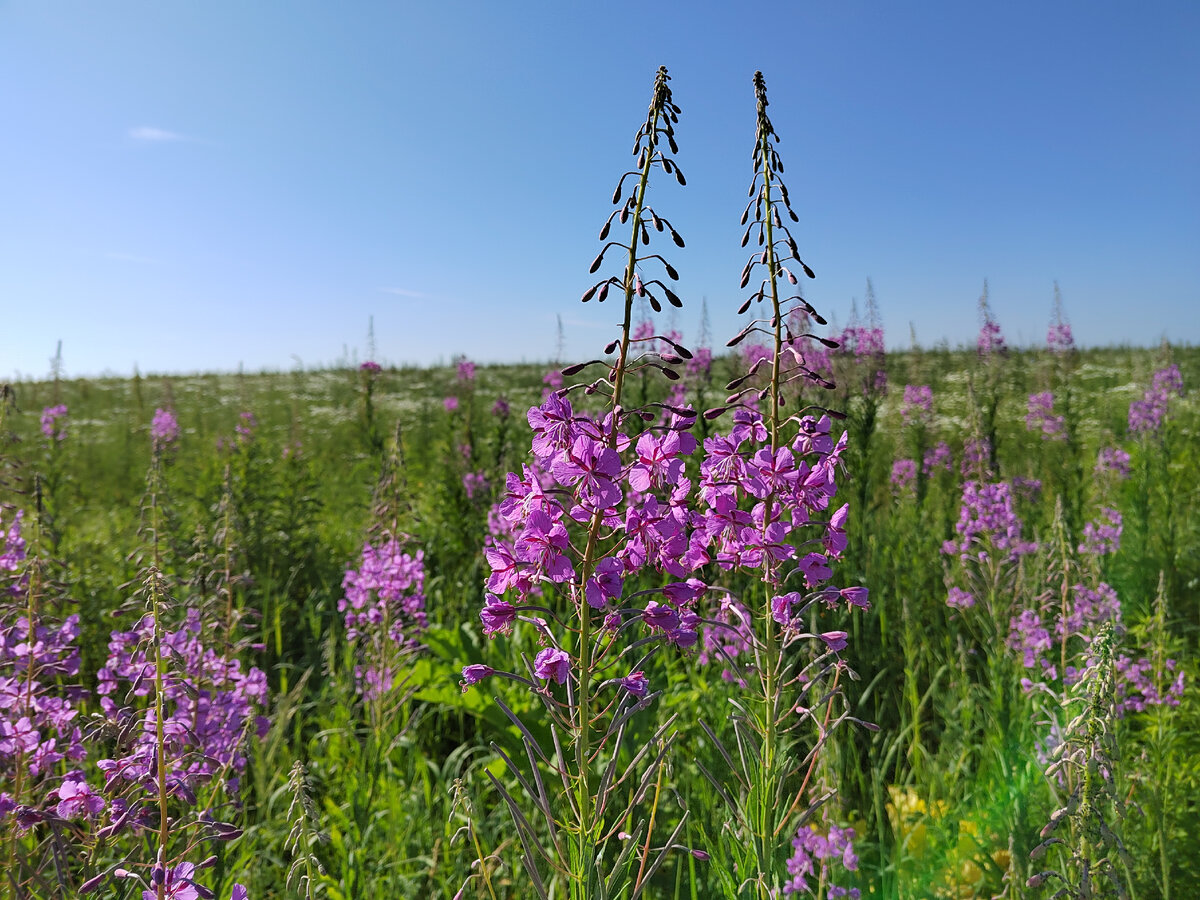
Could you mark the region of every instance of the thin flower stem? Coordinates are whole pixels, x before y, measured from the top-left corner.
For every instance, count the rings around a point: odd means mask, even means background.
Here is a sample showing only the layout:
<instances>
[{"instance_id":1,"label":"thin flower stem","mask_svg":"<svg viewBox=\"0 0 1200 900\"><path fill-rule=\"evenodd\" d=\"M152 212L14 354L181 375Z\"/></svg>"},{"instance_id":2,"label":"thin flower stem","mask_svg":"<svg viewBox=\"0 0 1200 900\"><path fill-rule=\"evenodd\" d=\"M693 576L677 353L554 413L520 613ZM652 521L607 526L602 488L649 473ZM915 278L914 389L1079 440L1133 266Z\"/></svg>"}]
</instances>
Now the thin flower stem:
<instances>
[{"instance_id":1,"label":"thin flower stem","mask_svg":"<svg viewBox=\"0 0 1200 900\"><path fill-rule=\"evenodd\" d=\"M595 827L593 816L596 804L591 796L591 704L592 632L591 609L582 593L595 568L603 513L599 509L593 514L580 567L579 592L575 599L580 616L578 656L579 674L576 754L577 806L579 811L578 866L588 867L592 858L591 844ZM636 192L635 208L632 217L629 253L624 282L624 303L621 344L613 378L612 413L607 441L609 447L616 450L622 394L628 363L637 262L637 249L650 173L654 160L655 133L661 110L660 94L657 84L649 123L648 144ZM580 871L581 881L586 884L589 880ZM578 889L582 886L577 882L572 889Z\"/></svg>"}]
</instances>

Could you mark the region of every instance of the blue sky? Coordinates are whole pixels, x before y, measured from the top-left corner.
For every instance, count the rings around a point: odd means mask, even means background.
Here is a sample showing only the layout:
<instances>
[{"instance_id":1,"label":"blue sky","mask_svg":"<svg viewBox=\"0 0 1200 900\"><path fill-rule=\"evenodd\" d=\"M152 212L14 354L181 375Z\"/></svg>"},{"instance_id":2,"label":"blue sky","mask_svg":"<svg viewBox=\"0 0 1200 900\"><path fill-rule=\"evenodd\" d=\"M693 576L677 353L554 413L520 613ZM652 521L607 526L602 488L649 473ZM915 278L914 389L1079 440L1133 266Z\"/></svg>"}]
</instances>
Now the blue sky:
<instances>
[{"instance_id":1,"label":"blue sky","mask_svg":"<svg viewBox=\"0 0 1200 900\"><path fill-rule=\"evenodd\" d=\"M818 278L805 287L813 305L843 324L871 277L890 346L908 346L911 326L922 344L973 342L983 279L1009 342L1042 341L1057 279L1078 341L1086 344L1200 342L1200 5L1194 2L816 3L519 3L111 2L0 0L0 274L0 377L45 375L59 339L68 375L295 367L366 357L368 321L373 318L378 359L393 364L442 362L461 352L481 361L551 359L561 315L567 360L598 355L620 313L614 303L580 305L615 180L633 162L629 153L660 63L672 74L684 188L660 176L651 201L685 235L687 249L663 251L681 273L679 329L695 339L703 299L719 343L738 329L741 215L750 179L754 122L753 71L763 70L798 224L794 235Z\"/></svg>"}]
</instances>

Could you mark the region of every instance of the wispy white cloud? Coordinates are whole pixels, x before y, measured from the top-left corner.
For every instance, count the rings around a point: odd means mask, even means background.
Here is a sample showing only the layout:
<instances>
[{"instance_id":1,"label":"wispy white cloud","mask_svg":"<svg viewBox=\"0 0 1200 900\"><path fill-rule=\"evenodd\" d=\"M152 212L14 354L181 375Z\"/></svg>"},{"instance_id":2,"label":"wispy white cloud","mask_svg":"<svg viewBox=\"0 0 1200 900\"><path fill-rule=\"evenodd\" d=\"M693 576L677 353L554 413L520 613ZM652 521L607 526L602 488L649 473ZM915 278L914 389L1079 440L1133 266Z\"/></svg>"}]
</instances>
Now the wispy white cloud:
<instances>
[{"instance_id":1,"label":"wispy white cloud","mask_svg":"<svg viewBox=\"0 0 1200 900\"><path fill-rule=\"evenodd\" d=\"M127 133L128 137L136 141L154 143L176 142L190 140L186 135L151 126L137 126L129 129Z\"/></svg>"},{"instance_id":2,"label":"wispy white cloud","mask_svg":"<svg viewBox=\"0 0 1200 900\"><path fill-rule=\"evenodd\" d=\"M397 296L409 298L423 298L427 296L424 293L402 288L379 288L380 292Z\"/></svg>"}]
</instances>

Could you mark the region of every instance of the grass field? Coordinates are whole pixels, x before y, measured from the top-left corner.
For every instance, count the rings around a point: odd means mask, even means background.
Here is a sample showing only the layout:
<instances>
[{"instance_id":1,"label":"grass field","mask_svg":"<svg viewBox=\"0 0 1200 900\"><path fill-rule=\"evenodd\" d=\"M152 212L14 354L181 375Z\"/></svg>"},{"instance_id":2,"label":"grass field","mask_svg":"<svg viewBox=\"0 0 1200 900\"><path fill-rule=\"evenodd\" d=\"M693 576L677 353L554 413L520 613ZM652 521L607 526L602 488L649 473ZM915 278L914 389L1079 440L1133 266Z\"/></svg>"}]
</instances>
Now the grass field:
<instances>
[{"instance_id":1,"label":"grass field","mask_svg":"<svg viewBox=\"0 0 1200 900\"><path fill-rule=\"evenodd\" d=\"M548 634L580 612L573 582L540 567L541 583L508 585L516 627L486 638L480 616L496 566L483 548L512 547L535 528L529 506L515 525L496 506L515 489L504 477L532 461L526 409L542 404L548 366L308 371L15 383L3 420L3 527L10 536L0 567L10 580L0 657L5 891L12 897L105 896L192 896L193 882L226 897L242 884L252 897L604 896L602 883L579 887L577 872L623 873L611 897L759 896L760 885L817 896L1030 896L1046 870L1045 891L1111 884L1137 897L1184 897L1199 880L1200 713L1194 689L1200 598L1196 381L1200 357L1193 348L875 353L861 334L828 357L836 390L804 387L803 398L846 413L836 496L821 517L849 502L843 550L826 554L830 573L796 585L797 620L753 636L771 592L748 549L679 570L681 554L623 544L619 585L594 609L617 615L644 592L699 579L709 590L630 615L595 650L592 714L625 722L591 729L597 753L576 769L579 674L559 680ZM630 375L626 397L712 407L746 363L746 354L719 356L672 385L655 370ZM730 415L691 426L700 446L662 469L674 483L706 484L699 460L731 426ZM1184 390L1167 377L1156 427L1130 430L1130 410L1172 364ZM866 587L870 603L820 602L828 585ZM784 540L799 561L813 548L800 529ZM625 423L633 443L665 420ZM602 412L599 398L573 392L576 409ZM585 555L574 529L555 552ZM173 411L178 433L157 424L156 409Z\"/></svg>"}]
</instances>

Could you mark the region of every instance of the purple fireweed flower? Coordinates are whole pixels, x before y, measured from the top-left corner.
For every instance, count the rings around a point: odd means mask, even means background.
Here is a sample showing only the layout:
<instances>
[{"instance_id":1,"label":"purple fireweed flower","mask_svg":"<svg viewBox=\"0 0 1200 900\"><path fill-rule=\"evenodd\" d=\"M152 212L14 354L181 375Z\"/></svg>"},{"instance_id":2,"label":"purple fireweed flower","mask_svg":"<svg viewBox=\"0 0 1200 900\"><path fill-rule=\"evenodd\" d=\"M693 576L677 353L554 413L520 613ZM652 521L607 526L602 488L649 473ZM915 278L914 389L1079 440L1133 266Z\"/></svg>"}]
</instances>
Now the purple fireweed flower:
<instances>
[{"instance_id":1,"label":"purple fireweed flower","mask_svg":"<svg viewBox=\"0 0 1200 900\"><path fill-rule=\"evenodd\" d=\"M554 583L561 583L570 580L575 574L574 567L564 552L569 546L568 535L562 522L553 517L543 508L532 510L515 545L515 554L517 561L530 564L532 577L537 578L543 577Z\"/></svg>"},{"instance_id":2,"label":"purple fireweed flower","mask_svg":"<svg viewBox=\"0 0 1200 900\"><path fill-rule=\"evenodd\" d=\"M497 398L491 409L492 415L502 419L507 418L510 414L510 406L507 400L502 396Z\"/></svg>"},{"instance_id":3,"label":"purple fireweed flower","mask_svg":"<svg viewBox=\"0 0 1200 900\"><path fill-rule=\"evenodd\" d=\"M1051 678L1055 677L1050 663L1043 656L1053 645L1050 633L1043 625L1040 615L1032 610L1024 610L1011 618L1007 647L1021 655L1024 667L1028 669L1041 667Z\"/></svg>"},{"instance_id":4,"label":"purple fireweed flower","mask_svg":"<svg viewBox=\"0 0 1200 900\"><path fill-rule=\"evenodd\" d=\"M646 696L649 683L647 678L643 672L639 670L631 673L627 676L619 680L620 687L637 697L641 698Z\"/></svg>"},{"instance_id":5,"label":"purple fireweed flower","mask_svg":"<svg viewBox=\"0 0 1200 900\"><path fill-rule=\"evenodd\" d=\"M487 597L487 601L480 613L484 634L489 637L493 637L497 634L509 634L517 616L516 608L512 604L489 593Z\"/></svg>"},{"instance_id":6,"label":"purple fireweed flower","mask_svg":"<svg viewBox=\"0 0 1200 900\"><path fill-rule=\"evenodd\" d=\"M1057 352L1063 352L1074 348L1074 341L1071 327L1069 323L1060 320L1051 324L1048 329L1046 340L1048 348Z\"/></svg>"},{"instance_id":7,"label":"purple fireweed flower","mask_svg":"<svg viewBox=\"0 0 1200 900\"><path fill-rule=\"evenodd\" d=\"M348 639L359 642L364 662L356 671L360 691L370 700L390 691L399 655L416 647L420 636L427 627L424 592L424 554L420 549L414 555L403 551L401 543L391 538L378 547L367 544L363 549L359 569L347 569L343 581L345 596L338 603L338 611L344 613Z\"/></svg>"},{"instance_id":8,"label":"purple fireweed flower","mask_svg":"<svg viewBox=\"0 0 1200 900\"><path fill-rule=\"evenodd\" d=\"M803 602L803 596L798 592L791 592L776 596L771 599L772 618L779 624L785 628L789 627L792 622L792 612L795 607Z\"/></svg>"},{"instance_id":9,"label":"purple fireweed flower","mask_svg":"<svg viewBox=\"0 0 1200 900\"><path fill-rule=\"evenodd\" d=\"M589 579L585 587L586 602L593 608L602 610L609 602L620 598L623 586L624 563L620 559L608 557L596 563L593 577Z\"/></svg>"},{"instance_id":10,"label":"purple fireweed flower","mask_svg":"<svg viewBox=\"0 0 1200 900\"><path fill-rule=\"evenodd\" d=\"M490 676L494 674L495 670L487 665L479 664L472 664L463 667L461 684L464 694L469 686L479 683L482 679Z\"/></svg>"},{"instance_id":11,"label":"purple fireweed flower","mask_svg":"<svg viewBox=\"0 0 1200 900\"><path fill-rule=\"evenodd\" d=\"M701 664L719 661L728 662L752 651L755 644L751 613L741 601L729 595L722 595L716 612L711 617L711 623L705 624L698 658ZM732 681L737 677L731 669L726 668L721 672L723 680Z\"/></svg>"},{"instance_id":12,"label":"purple fireweed flower","mask_svg":"<svg viewBox=\"0 0 1200 900\"><path fill-rule=\"evenodd\" d=\"M360 366L360 370L371 374L376 373L381 371L381 366L377 362L370 360L363 362Z\"/></svg>"},{"instance_id":13,"label":"purple fireweed flower","mask_svg":"<svg viewBox=\"0 0 1200 900\"><path fill-rule=\"evenodd\" d=\"M950 587L947 599L947 605L954 608L965 609L975 606L975 599L972 594L957 587Z\"/></svg>"},{"instance_id":14,"label":"purple fireweed flower","mask_svg":"<svg viewBox=\"0 0 1200 900\"><path fill-rule=\"evenodd\" d=\"M831 631L820 634L820 638L826 645L830 651L839 652L847 646L847 633L843 631Z\"/></svg>"},{"instance_id":15,"label":"purple fireweed flower","mask_svg":"<svg viewBox=\"0 0 1200 900\"><path fill-rule=\"evenodd\" d=\"M662 588L663 596L677 607L689 606L706 593L709 586L697 578L690 578L685 582L672 582Z\"/></svg>"},{"instance_id":16,"label":"purple fireweed flower","mask_svg":"<svg viewBox=\"0 0 1200 900\"><path fill-rule=\"evenodd\" d=\"M1112 447L1100 448L1094 470L1095 475L1100 476L1108 472L1114 473L1118 478L1123 480L1129 477L1131 459L1130 454L1120 448Z\"/></svg>"},{"instance_id":17,"label":"purple fireweed flower","mask_svg":"<svg viewBox=\"0 0 1200 900\"><path fill-rule=\"evenodd\" d=\"M652 600L646 607L642 614L643 622L653 630L668 632L678 629L680 622L680 612L668 606Z\"/></svg>"},{"instance_id":18,"label":"purple fireweed flower","mask_svg":"<svg viewBox=\"0 0 1200 900\"><path fill-rule=\"evenodd\" d=\"M934 472L942 470L949 472L953 470L953 459L951 450L948 444L943 441L925 453L922 463L923 474L930 477Z\"/></svg>"},{"instance_id":19,"label":"purple fireweed flower","mask_svg":"<svg viewBox=\"0 0 1200 900\"><path fill-rule=\"evenodd\" d=\"M985 438L970 438L964 444L961 472L964 477L982 475L987 476L991 474L990 467L991 443Z\"/></svg>"},{"instance_id":20,"label":"purple fireweed flower","mask_svg":"<svg viewBox=\"0 0 1200 900\"><path fill-rule=\"evenodd\" d=\"M65 819L74 819L84 815L92 817L99 815L106 806L105 799L94 791L79 771L67 774L55 792L59 801L55 808L57 815Z\"/></svg>"},{"instance_id":21,"label":"purple fireweed flower","mask_svg":"<svg viewBox=\"0 0 1200 900\"><path fill-rule=\"evenodd\" d=\"M1004 338L998 323L994 318L988 300L985 287L985 294L980 298L979 305L981 327L977 341L978 352L980 356L986 358L996 354L1003 354L1007 350Z\"/></svg>"},{"instance_id":22,"label":"purple fireweed flower","mask_svg":"<svg viewBox=\"0 0 1200 900\"><path fill-rule=\"evenodd\" d=\"M7 530L0 529L0 536L3 540L0 544L0 598L7 594L17 595L24 591L27 577L22 571L22 563L27 558L26 543L21 533L24 510L17 510ZM3 573L20 573L15 575L7 575Z\"/></svg>"},{"instance_id":23,"label":"purple fireweed flower","mask_svg":"<svg viewBox=\"0 0 1200 900\"><path fill-rule=\"evenodd\" d=\"M1027 431L1041 431L1044 440L1061 440L1066 438L1064 417L1053 415L1054 397L1051 392L1029 394L1027 407L1026 426Z\"/></svg>"},{"instance_id":24,"label":"purple fireweed flower","mask_svg":"<svg viewBox=\"0 0 1200 900\"><path fill-rule=\"evenodd\" d=\"M64 404L58 404L43 409L40 421L41 432L46 438L57 441L63 441L66 437L66 427L65 422L59 423L59 419L65 419L68 414L68 407Z\"/></svg>"},{"instance_id":25,"label":"purple fireweed flower","mask_svg":"<svg viewBox=\"0 0 1200 900\"><path fill-rule=\"evenodd\" d=\"M464 474L462 478L463 487L468 499L473 499L477 493L483 493L487 491L490 486L489 481L485 473L481 471L479 472L469 472Z\"/></svg>"},{"instance_id":26,"label":"purple fireweed flower","mask_svg":"<svg viewBox=\"0 0 1200 900\"><path fill-rule=\"evenodd\" d=\"M838 596L846 600L849 605L861 608L869 608L869 589L861 586L854 586L856 587L844 588L837 592Z\"/></svg>"},{"instance_id":27,"label":"purple fireweed flower","mask_svg":"<svg viewBox=\"0 0 1200 900\"><path fill-rule=\"evenodd\" d=\"M906 385L904 389L904 399L900 409L903 425L927 425L932 421L933 405L933 395L930 385Z\"/></svg>"},{"instance_id":28,"label":"purple fireweed flower","mask_svg":"<svg viewBox=\"0 0 1200 900\"><path fill-rule=\"evenodd\" d=\"M893 462L890 481L900 493L913 486L915 482L917 473L917 465L915 461L907 459L898 459Z\"/></svg>"},{"instance_id":29,"label":"purple fireweed flower","mask_svg":"<svg viewBox=\"0 0 1200 900\"><path fill-rule=\"evenodd\" d=\"M534 670L536 677L542 680L553 680L560 685L565 683L570 671L570 659L567 653L560 649L547 647L540 651L535 658Z\"/></svg>"},{"instance_id":30,"label":"purple fireweed flower","mask_svg":"<svg viewBox=\"0 0 1200 900\"><path fill-rule=\"evenodd\" d=\"M1005 482L986 484L969 481L963 484L962 508L956 529L960 537L959 542L947 541L943 544L943 553L959 555L964 564L973 559L986 560L994 550L1001 559L1012 560L1036 550L1036 544L1022 540L1021 523L1014 510L1010 486Z\"/></svg>"},{"instance_id":31,"label":"purple fireweed flower","mask_svg":"<svg viewBox=\"0 0 1200 900\"><path fill-rule=\"evenodd\" d=\"M192 863L184 862L177 866L164 870L156 864L151 874L151 880L156 884L160 884L164 887L163 897L172 900L198 900L201 896L193 879L195 867ZM142 892L142 900L157 900L158 894L156 889L147 889ZM211 892L205 891L205 896L211 896Z\"/></svg>"},{"instance_id":32,"label":"purple fireweed flower","mask_svg":"<svg viewBox=\"0 0 1200 900\"><path fill-rule=\"evenodd\" d=\"M158 408L156 411L151 424L150 433L153 446L158 449L165 449L173 445L179 437L180 429L174 412L170 409Z\"/></svg>"},{"instance_id":33,"label":"purple fireweed flower","mask_svg":"<svg viewBox=\"0 0 1200 900\"><path fill-rule=\"evenodd\" d=\"M443 404L445 411L452 412L459 408L459 397L452 395L444 397Z\"/></svg>"},{"instance_id":34,"label":"purple fireweed flower","mask_svg":"<svg viewBox=\"0 0 1200 900\"><path fill-rule=\"evenodd\" d=\"M572 408L569 400L556 393L551 393L540 406L530 408L527 414L528 423L533 431L532 450L534 456L540 460L547 461L552 459L569 448L577 430L574 421Z\"/></svg>"},{"instance_id":35,"label":"purple fireweed flower","mask_svg":"<svg viewBox=\"0 0 1200 900\"><path fill-rule=\"evenodd\" d=\"M1165 659L1162 669L1156 671L1152 662L1145 658L1135 660L1128 656L1121 656L1114 662L1117 673L1117 704L1119 712L1141 712L1152 706L1179 706L1184 688L1184 673L1174 659Z\"/></svg>"},{"instance_id":36,"label":"purple fireweed flower","mask_svg":"<svg viewBox=\"0 0 1200 900\"><path fill-rule=\"evenodd\" d=\"M1055 623L1055 634L1059 638L1066 636L1077 635L1090 642L1089 632L1097 625L1106 621L1119 623L1121 618L1121 607L1119 599L1114 589L1106 583L1100 582L1094 589L1084 584L1075 584L1072 589L1073 607L1066 617Z\"/></svg>"},{"instance_id":37,"label":"purple fireweed flower","mask_svg":"<svg viewBox=\"0 0 1200 900\"><path fill-rule=\"evenodd\" d=\"M239 660L228 659L203 645L200 611L189 608L182 628L162 635L163 650L175 660L163 684L167 715L163 722L169 758L170 792L193 804L194 788L224 771L230 772L227 789L236 793L238 777L247 764L242 744L249 725L263 736L267 722L257 714L266 702L267 683L265 673L254 667L244 671ZM109 660L97 675L101 707L107 716L123 721L131 712L117 706L110 694L150 697L153 687L153 653L148 649L155 631L154 618L146 614L130 632L113 632L109 645ZM132 751L119 760L99 760L98 767L105 773L107 788L119 781L142 782L149 792L157 791L153 783L145 783L157 752L156 727L152 708L141 728L135 734ZM132 691L122 683L133 684Z\"/></svg>"},{"instance_id":38,"label":"purple fireweed flower","mask_svg":"<svg viewBox=\"0 0 1200 900\"><path fill-rule=\"evenodd\" d=\"M856 871L858 867L858 858L853 849L854 829L849 827L843 828L831 824L824 833L815 825L802 825L792 843L794 850L793 856L787 861L788 874L792 876L783 886L783 895L812 891L818 884L827 886L829 898L844 897L856 900L861 896L858 888L845 889L831 883L836 876L832 868L838 864L847 871ZM813 879L816 884L811 884L809 879Z\"/></svg>"},{"instance_id":39,"label":"purple fireweed flower","mask_svg":"<svg viewBox=\"0 0 1200 900\"><path fill-rule=\"evenodd\" d=\"M1123 525L1122 513L1115 509L1106 507L1101 510L1100 517L1095 521L1086 523L1084 529L1084 541L1078 547L1078 553L1098 556L1114 553L1119 549Z\"/></svg>"},{"instance_id":40,"label":"purple fireweed flower","mask_svg":"<svg viewBox=\"0 0 1200 900\"><path fill-rule=\"evenodd\" d=\"M456 371L456 376L459 381L467 383L474 382L476 375L476 364L464 357L457 362Z\"/></svg>"},{"instance_id":41,"label":"purple fireweed flower","mask_svg":"<svg viewBox=\"0 0 1200 900\"><path fill-rule=\"evenodd\" d=\"M1135 434L1152 434L1157 433L1168 411L1169 402L1172 395L1183 395L1182 377L1177 365L1173 364L1155 373L1153 377L1151 387L1146 391L1142 400L1133 402L1130 407L1128 419L1129 431Z\"/></svg>"},{"instance_id":42,"label":"purple fireweed flower","mask_svg":"<svg viewBox=\"0 0 1200 900\"><path fill-rule=\"evenodd\" d=\"M1043 486L1040 479L1015 476L1012 480L1012 486L1014 494L1023 500L1034 501L1040 496Z\"/></svg>"},{"instance_id":43,"label":"purple fireweed flower","mask_svg":"<svg viewBox=\"0 0 1200 900\"><path fill-rule=\"evenodd\" d=\"M581 505L589 511L607 509L620 503L623 493L616 483L621 474L621 459L616 451L587 435L579 434L572 442L569 449L555 456L550 467L551 473L559 484L565 487L576 487L576 494Z\"/></svg>"}]
</instances>

